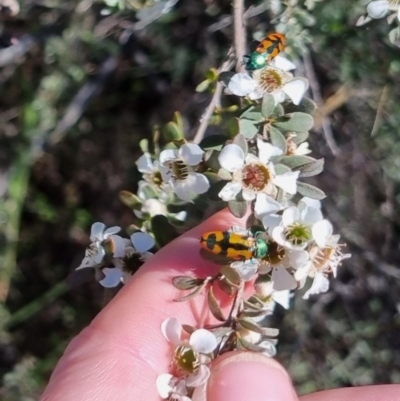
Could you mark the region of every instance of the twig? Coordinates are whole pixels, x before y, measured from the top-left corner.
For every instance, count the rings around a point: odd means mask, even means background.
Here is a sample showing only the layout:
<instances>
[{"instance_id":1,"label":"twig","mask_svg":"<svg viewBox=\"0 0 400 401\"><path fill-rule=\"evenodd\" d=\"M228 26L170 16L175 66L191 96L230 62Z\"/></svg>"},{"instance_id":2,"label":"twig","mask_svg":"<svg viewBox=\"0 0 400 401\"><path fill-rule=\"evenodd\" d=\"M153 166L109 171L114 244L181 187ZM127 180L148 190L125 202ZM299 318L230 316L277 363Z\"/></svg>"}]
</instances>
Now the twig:
<instances>
[{"instance_id":1,"label":"twig","mask_svg":"<svg viewBox=\"0 0 400 401\"><path fill-rule=\"evenodd\" d=\"M388 97L388 85L385 85L382 91L379 102L373 127L370 136L373 137L376 135L382 123L382 118L384 110L384 107L387 101Z\"/></svg>"},{"instance_id":2,"label":"twig","mask_svg":"<svg viewBox=\"0 0 400 401\"><path fill-rule=\"evenodd\" d=\"M209 124L209 122L214 112L215 108L219 105L221 94L222 94L223 86L221 82L217 82L214 93L210 102L202 116L200 120L200 124L192 141L197 144L201 141ZM231 48L228 53L227 60L222 64L218 70L218 74L219 73L230 70L233 64L231 57L233 52L233 48Z\"/></svg>"},{"instance_id":3,"label":"twig","mask_svg":"<svg viewBox=\"0 0 400 401\"><path fill-rule=\"evenodd\" d=\"M245 53L246 33L244 27L244 0L234 0L233 8L234 10L233 18L234 22L234 45L236 57L236 72L244 72L244 67L242 61Z\"/></svg>"},{"instance_id":4,"label":"twig","mask_svg":"<svg viewBox=\"0 0 400 401\"><path fill-rule=\"evenodd\" d=\"M303 58L304 60L304 65L307 77L309 81L312 94L317 106L322 106L323 101L320 89L309 53L306 53ZM339 154L340 150L336 143L334 139L333 134L330 123L328 118L322 115L321 117L322 128L326 142L332 153L335 156Z\"/></svg>"}]
</instances>

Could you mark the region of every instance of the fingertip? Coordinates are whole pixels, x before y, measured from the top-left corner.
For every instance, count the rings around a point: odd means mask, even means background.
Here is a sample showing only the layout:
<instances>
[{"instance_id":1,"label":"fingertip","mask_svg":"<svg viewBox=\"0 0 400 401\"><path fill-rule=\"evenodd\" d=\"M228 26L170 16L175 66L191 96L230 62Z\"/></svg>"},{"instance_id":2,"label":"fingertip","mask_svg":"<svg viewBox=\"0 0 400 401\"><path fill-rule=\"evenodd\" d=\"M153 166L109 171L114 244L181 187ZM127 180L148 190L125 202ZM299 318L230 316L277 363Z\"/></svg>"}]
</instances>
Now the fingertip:
<instances>
[{"instance_id":1,"label":"fingertip","mask_svg":"<svg viewBox=\"0 0 400 401\"><path fill-rule=\"evenodd\" d=\"M250 352L232 352L226 354L220 358L212 365L211 374L206 393L207 401L219 401L223 400L238 401L246 400L259 401L297 401L298 399L296 395L289 376L285 369L276 361L261 354Z\"/></svg>"}]
</instances>

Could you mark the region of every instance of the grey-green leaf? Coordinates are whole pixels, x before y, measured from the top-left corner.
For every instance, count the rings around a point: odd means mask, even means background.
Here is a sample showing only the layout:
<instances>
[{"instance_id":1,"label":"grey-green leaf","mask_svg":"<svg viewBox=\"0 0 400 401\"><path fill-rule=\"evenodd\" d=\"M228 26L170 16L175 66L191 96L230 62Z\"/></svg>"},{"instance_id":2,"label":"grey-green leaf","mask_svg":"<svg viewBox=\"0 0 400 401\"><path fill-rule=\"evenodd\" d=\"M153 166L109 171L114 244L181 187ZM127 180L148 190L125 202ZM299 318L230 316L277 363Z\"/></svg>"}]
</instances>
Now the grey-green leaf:
<instances>
[{"instance_id":1,"label":"grey-green leaf","mask_svg":"<svg viewBox=\"0 0 400 401\"><path fill-rule=\"evenodd\" d=\"M206 282L205 283L199 286L192 292L187 295L177 299L174 299L175 302L183 302L188 300L198 295L205 287L207 285Z\"/></svg>"},{"instance_id":2,"label":"grey-green leaf","mask_svg":"<svg viewBox=\"0 0 400 401\"><path fill-rule=\"evenodd\" d=\"M233 138L232 143L237 145L243 149L245 155L247 155L248 151L248 147L246 138L242 134L238 134Z\"/></svg>"},{"instance_id":3,"label":"grey-green leaf","mask_svg":"<svg viewBox=\"0 0 400 401\"><path fill-rule=\"evenodd\" d=\"M250 139L254 137L258 132L259 130L258 126L256 126L254 121L249 120L245 119L240 119L239 122L239 131L245 138Z\"/></svg>"},{"instance_id":4,"label":"grey-green leaf","mask_svg":"<svg viewBox=\"0 0 400 401\"><path fill-rule=\"evenodd\" d=\"M291 131L298 132L307 131L312 128L314 121L311 115L299 112L293 112L295 113L290 113L276 119L272 123L275 127L281 128L287 131Z\"/></svg>"},{"instance_id":5,"label":"grey-green leaf","mask_svg":"<svg viewBox=\"0 0 400 401\"><path fill-rule=\"evenodd\" d=\"M261 112L263 117L266 118L268 118L272 113L275 107L275 101L274 97L270 94L269 93L265 93L263 97L262 104Z\"/></svg>"},{"instance_id":6,"label":"grey-green leaf","mask_svg":"<svg viewBox=\"0 0 400 401\"><path fill-rule=\"evenodd\" d=\"M261 327L251 319L249 318L241 318L243 319L238 319L237 322L243 327L248 330L261 334L263 334L263 328Z\"/></svg>"},{"instance_id":7,"label":"grey-green leaf","mask_svg":"<svg viewBox=\"0 0 400 401\"><path fill-rule=\"evenodd\" d=\"M300 171L300 173L299 177L309 177L314 176L322 172L323 171L324 163L324 159L320 159L309 163L299 166L294 169L294 171Z\"/></svg>"},{"instance_id":8,"label":"grey-green leaf","mask_svg":"<svg viewBox=\"0 0 400 401\"><path fill-rule=\"evenodd\" d=\"M245 201L238 201L234 200L228 202L228 206L230 211L235 217L240 218L244 217L247 211L247 202Z\"/></svg>"},{"instance_id":9,"label":"grey-green leaf","mask_svg":"<svg viewBox=\"0 0 400 401\"><path fill-rule=\"evenodd\" d=\"M219 201L221 201L221 197L220 199L219 194L228 181L222 180L221 181L215 182L211 184L209 190L207 191L207 195L210 200Z\"/></svg>"},{"instance_id":10,"label":"grey-green leaf","mask_svg":"<svg viewBox=\"0 0 400 401\"><path fill-rule=\"evenodd\" d=\"M225 322L226 320L220 307L214 295L212 286L211 288L210 286L208 293L208 304L210 311L215 318L220 321Z\"/></svg>"},{"instance_id":11,"label":"grey-green leaf","mask_svg":"<svg viewBox=\"0 0 400 401\"><path fill-rule=\"evenodd\" d=\"M313 199L320 200L324 199L326 196L324 192L318 188L312 185L301 182L297 182L297 192L304 196L308 197Z\"/></svg>"},{"instance_id":12,"label":"grey-green leaf","mask_svg":"<svg viewBox=\"0 0 400 401\"><path fill-rule=\"evenodd\" d=\"M306 141L309 136L309 132L308 131L304 131L302 132L296 132L294 136L290 139L297 145L298 145L305 141Z\"/></svg>"},{"instance_id":13,"label":"grey-green leaf","mask_svg":"<svg viewBox=\"0 0 400 401\"><path fill-rule=\"evenodd\" d=\"M274 166L276 175L281 175L286 173L291 172L291 169L285 165L281 164L277 164L275 165Z\"/></svg>"},{"instance_id":14,"label":"grey-green leaf","mask_svg":"<svg viewBox=\"0 0 400 401\"><path fill-rule=\"evenodd\" d=\"M189 276L177 276L172 279L172 283L177 289L184 290L189 290L203 284L204 280L205 279L200 279L195 277Z\"/></svg>"},{"instance_id":15,"label":"grey-green leaf","mask_svg":"<svg viewBox=\"0 0 400 401\"><path fill-rule=\"evenodd\" d=\"M225 142L230 139L229 136L221 134L217 134L215 135L210 135L204 138L203 139L199 144L199 145L203 150L208 149L213 149L217 148L217 150L221 150L220 149Z\"/></svg>"},{"instance_id":16,"label":"grey-green leaf","mask_svg":"<svg viewBox=\"0 0 400 401\"><path fill-rule=\"evenodd\" d=\"M292 104L294 103L289 103L284 106L285 108L285 113L302 112L308 114L313 114L317 107L316 103L312 100L308 98L303 98L300 104L298 105Z\"/></svg>"},{"instance_id":17,"label":"grey-green leaf","mask_svg":"<svg viewBox=\"0 0 400 401\"><path fill-rule=\"evenodd\" d=\"M307 156L299 155L294 155L292 156L284 156L280 159L280 163L285 165L292 169L294 169L299 166L315 161L315 159L311 157Z\"/></svg>"},{"instance_id":18,"label":"grey-green leaf","mask_svg":"<svg viewBox=\"0 0 400 401\"><path fill-rule=\"evenodd\" d=\"M283 134L276 128L272 126L269 129L269 135L271 143L275 146L279 148L285 153L286 151L286 140Z\"/></svg>"}]
</instances>

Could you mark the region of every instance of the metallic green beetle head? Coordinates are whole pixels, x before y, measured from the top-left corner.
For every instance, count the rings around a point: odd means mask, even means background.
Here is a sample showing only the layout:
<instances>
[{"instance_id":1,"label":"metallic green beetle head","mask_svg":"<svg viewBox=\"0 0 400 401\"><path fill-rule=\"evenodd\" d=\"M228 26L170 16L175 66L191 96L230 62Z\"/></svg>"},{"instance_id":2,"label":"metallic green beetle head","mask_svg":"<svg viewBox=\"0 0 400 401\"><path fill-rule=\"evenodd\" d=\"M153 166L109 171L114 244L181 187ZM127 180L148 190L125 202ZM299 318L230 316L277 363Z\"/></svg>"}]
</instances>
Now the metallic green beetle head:
<instances>
[{"instance_id":1,"label":"metallic green beetle head","mask_svg":"<svg viewBox=\"0 0 400 401\"><path fill-rule=\"evenodd\" d=\"M255 251L255 258L260 259L261 259L268 255L269 251L269 249L268 245L266 241L262 239L258 239L256 240Z\"/></svg>"},{"instance_id":2,"label":"metallic green beetle head","mask_svg":"<svg viewBox=\"0 0 400 401\"><path fill-rule=\"evenodd\" d=\"M265 55L263 55L257 52L252 52L254 53L251 53L248 60L246 64L246 70L251 71L263 68L267 66L267 61Z\"/></svg>"}]
</instances>

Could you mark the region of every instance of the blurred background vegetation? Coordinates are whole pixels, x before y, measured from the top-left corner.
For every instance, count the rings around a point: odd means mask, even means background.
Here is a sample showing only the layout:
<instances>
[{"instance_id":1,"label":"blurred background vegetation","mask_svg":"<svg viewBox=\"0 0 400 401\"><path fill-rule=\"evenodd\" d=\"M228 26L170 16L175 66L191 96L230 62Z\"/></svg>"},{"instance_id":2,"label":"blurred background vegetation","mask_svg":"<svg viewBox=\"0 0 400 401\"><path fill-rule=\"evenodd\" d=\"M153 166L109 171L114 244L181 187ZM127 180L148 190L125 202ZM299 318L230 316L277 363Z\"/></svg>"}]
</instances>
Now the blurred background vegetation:
<instances>
[{"instance_id":1,"label":"blurred background vegetation","mask_svg":"<svg viewBox=\"0 0 400 401\"><path fill-rule=\"evenodd\" d=\"M232 41L231 0L185 0L164 2L146 11L142 0L21 0L19 13L15 0L0 0L1 15L0 62L0 399L7 401L29 401L37 399L55 364L72 337L85 327L114 294L95 283L92 271L72 273L80 263L89 240L90 225L96 221L124 227L135 222L135 217L117 198L122 188L135 192L140 176L134 164L140 155L139 140L151 136L153 126L166 124L177 110L181 111L188 138L193 137L199 120L211 97L210 92L196 93L194 89L204 78L206 71L221 64ZM308 47L292 46L292 54L300 54L298 73L309 78L313 96L320 106L310 143L316 157L325 157L325 171L313 182L327 193L323 208L353 255L341 269L329 292L309 301L297 297L290 312L277 311L276 322L282 328L278 358L289 370L300 393L341 386L400 382L400 191L400 51L388 41L389 27L383 19L358 28L354 25L369 1L326 0L319 2L308 1L298 3L303 16L301 35ZM247 1L255 13L247 22L249 38L273 30L271 9L278 1ZM315 6L309 15L303 3ZM218 127L209 127L207 134L218 131Z\"/></svg>"}]
</instances>

